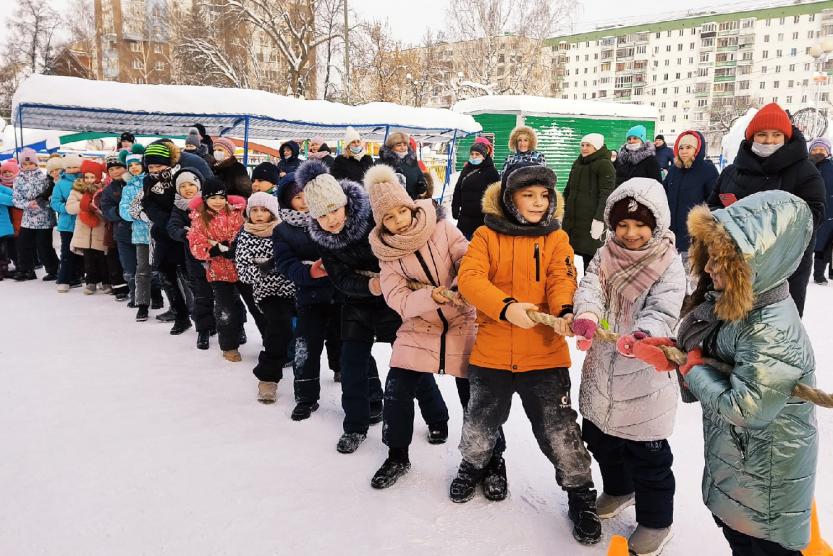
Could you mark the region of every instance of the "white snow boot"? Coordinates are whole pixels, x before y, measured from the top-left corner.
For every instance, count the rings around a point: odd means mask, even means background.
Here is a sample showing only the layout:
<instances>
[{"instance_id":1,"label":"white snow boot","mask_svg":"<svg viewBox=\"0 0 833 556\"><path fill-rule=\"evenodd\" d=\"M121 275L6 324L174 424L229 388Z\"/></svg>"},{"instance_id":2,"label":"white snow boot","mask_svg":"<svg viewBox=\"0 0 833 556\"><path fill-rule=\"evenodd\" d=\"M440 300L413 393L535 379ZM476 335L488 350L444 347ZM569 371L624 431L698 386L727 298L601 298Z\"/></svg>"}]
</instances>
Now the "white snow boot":
<instances>
[{"instance_id":1,"label":"white snow boot","mask_svg":"<svg viewBox=\"0 0 833 556\"><path fill-rule=\"evenodd\" d=\"M258 396L257 400L261 403L266 404L270 404L275 403L277 394L278 383L274 382L259 381L258 388Z\"/></svg>"},{"instance_id":2,"label":"white snow boot","mask_svg":"<svg viewBox=\"0 0 833 556\"><path fill-rule=\"evenodd\" d=\"M613 496L602 492L597 501L597 508L598 516L602 519L607 519L615 517L625 509L635 504L635 497L634 493L622 496Z\"/></svg>"},{"instance_id":3,"label":"white snow boot","mask_svg":"<svg viewBox=\"0 0 833 556\"><path fill-rule=\"evenodd\" d=\"M662 551L664 547L673 536L673 532L671 527L656 529L638 525L635 530L628 539L629 550L632 555L639 556L658 556Z\"/></svg>"}]
</instances>

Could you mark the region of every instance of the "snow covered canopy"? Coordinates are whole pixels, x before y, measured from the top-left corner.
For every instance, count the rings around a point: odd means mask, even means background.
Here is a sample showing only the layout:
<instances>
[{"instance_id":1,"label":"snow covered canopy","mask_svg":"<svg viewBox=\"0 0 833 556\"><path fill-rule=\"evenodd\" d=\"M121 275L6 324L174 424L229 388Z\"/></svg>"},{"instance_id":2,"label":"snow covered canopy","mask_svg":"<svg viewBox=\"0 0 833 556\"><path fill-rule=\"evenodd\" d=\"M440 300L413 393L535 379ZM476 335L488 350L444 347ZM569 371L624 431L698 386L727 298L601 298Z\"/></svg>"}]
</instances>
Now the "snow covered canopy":
<instances>
[{"instance_id":1,"label":"snow covered canopy","mask_svg":"<svg viewBox=\"0 0 833 556\"><path fill-rule=\"evenodd\" d=\"M573 100L523 95L492 95L463 100L453 105L452 110L461 114L474 115L486 113L495 114L519 114L533 116L579 116L589 118L609 119L613 118L646 120L656 120L658 113L656 107L626 103L606 102L594 100Z\"/></svg>"},{"instance_id":2,"label":"snow covered canopy","mask_svg":"<svg viewBox=\"0 0 833 556\"><path fill-rule=\"evenodd\" d=\"M408 132L421 142L445 142L481 131L481 127L471 116L444 109L416 108L387 103L375 103L353 106L318 100L305 100L254 90L174 85L141 85L58 76L32 75L21 83L14 95L12 108L13 122L16 128L60 129L120 133L126 131L144 135L183 136L194 123L202 123L209 134L264 139L285 139L319 135L329 140L341 139L347 126L355 127L366 140L382 141L391 129Z\"/></svg>"}]
</instances>

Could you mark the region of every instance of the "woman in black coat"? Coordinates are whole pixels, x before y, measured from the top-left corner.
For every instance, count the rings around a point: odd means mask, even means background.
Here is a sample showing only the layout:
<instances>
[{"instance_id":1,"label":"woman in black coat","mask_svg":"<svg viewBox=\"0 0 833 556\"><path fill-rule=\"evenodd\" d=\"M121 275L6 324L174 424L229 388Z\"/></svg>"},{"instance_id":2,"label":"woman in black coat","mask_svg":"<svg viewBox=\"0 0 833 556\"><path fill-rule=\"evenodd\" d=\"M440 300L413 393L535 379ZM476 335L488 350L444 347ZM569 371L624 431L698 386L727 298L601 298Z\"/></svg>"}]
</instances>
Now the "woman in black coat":
<instances>
[{"instance_id":1,"label":"woman in black coat","mask_svg":"<svg viewBox=\"0 0 833 556\"><path fill-rule=\"evenodd\" d=\"M461 172L456 184L452 199L452 215L457 221L457 226L469 241L474 232L479 226L483 225L484 217L481 204L483 195L488 186L500 180L500 176L490 155L490 148L482 142L474 142L470 149L470 158Z\"/></svg>"},{"instance_id":2,"label":"woman in black coat","mask_svg":"<svg viewBox=\"0 0 833 556\"><path fill-rule=\"evenodd\" d=\"M644 126L638 125L630 129L626 138L626 144L621 148L614 164L616 171L616 186L620 185L629 179L636 177L652 178L662 183L662 177L656 155L656 150L654 144L646 139L646 131Z\"/></svg>"},{"instance_id":3,"label":"woman in black coat","mask_svg":"<svg viewBox=\"0 0 833 556\"><path fill-rule=\"evenodd\" d=\"M283 177L288 174L295 173L301 162L299 158L300 146L294 141L290 140L282 144L279 149L281 159L278 163L279 177Z\"/></svg>"},{"instance_id":4,"label":"woman in black coat","mask_svg":"<svg viewBox=\"0 0 833 556\"><path fill-rule=\"evenodd\" d=\"M345 136L344 141L345 147L343 152L336 157L330 169L330 174L338 180L346 179L361 183L367 170L373 165L373 159L366 151L362 143L361 138L357 131L352 127L348 127Z\"/></svg>"},{"instance_id":5,"label":"woman in black coat","mask_svg":"<svg viewBox=\"0 0 833 556\"><path fill-rule=\"evenodd\" d=\"M217 161L213 168L214 175L224 183L227 189L228 195L237 195L247 199L252 193L251 180L245 166L237 160L234 154L235 148L235 144L225 137L220 137L214 141L214 157Z\"/></svg>"},{"instance_id":6,"label":"woman in black coat","mask_svg":"<svg viewBox=\"0 0 833 556\"><path fill-rule=\"evenodd\" d=\"M385 144L380 150L378 164L384 164L393 167L395 171L405 177L405 188L412 199L419 199L427 191L427 183L414 151L410 145L409 136L402 132L391 132L385 142Z\"/></svg>"}]
</instances>

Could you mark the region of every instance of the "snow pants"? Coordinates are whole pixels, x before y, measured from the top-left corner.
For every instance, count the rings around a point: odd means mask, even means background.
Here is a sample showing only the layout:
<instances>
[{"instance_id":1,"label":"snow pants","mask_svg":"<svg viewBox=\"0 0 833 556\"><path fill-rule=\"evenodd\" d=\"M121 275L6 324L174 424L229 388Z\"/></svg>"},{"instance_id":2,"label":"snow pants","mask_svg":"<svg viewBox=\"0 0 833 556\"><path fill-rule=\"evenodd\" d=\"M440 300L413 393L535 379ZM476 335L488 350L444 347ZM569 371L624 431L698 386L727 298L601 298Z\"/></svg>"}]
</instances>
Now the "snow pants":
<instances>
[{"instance_id":1,"label":"snow pants","mask_svg":"<svg viewBox=\"0 0 833 556\"><path fill-rule=\"evenodd\" d=\"M254 375L261 381L270 382L279 382L283 377L283 367L288 357L288 351L287 347L293 339L292 320L295 313L294 299L275 296L270 296L260 301L257 306L264 316L265 326L263 337L263 349L259 355L258 362L253 371Z\"/></svg>"},{"instance_id":2,"label":"snow pants","mask_svg":"<svg viewBox=\"0 0 833 556\"><path fill-rule=\"evenodd\" d=\"M93 249L84 249L83 254L85 277L85 284L96 284L98 283L109 284L109 275L106 257L105 253L101 251Z\"/></svg>"},{"instance_id":3,"label":"snow pants","mask_svg":"<svg viewBox=\"0 0 833 556\"><path fill-rule=\"evenodd\" d=\"M468 378L455 377L455 381L461 405L465 412L467 410L469 402L471 396L470 391L470 382ZM505 435L502 426L498 430L498 435L493 452L494 456L497 457L502 456L506 449L506 444Z\"/></svg>"},{"instance_id":4,"label":"snow pants","mask_svg":"<svg viewBox=\"0 0 833 556\"><path fill-rule=\"evenodd\" d=\"M59 269L59 260L52 245L52 228L44 229L21 228L17 240L17 256L16 269L22 272L34 271L35 265L35 258L36 252L47 273L57 276Z\"/></svg>"},{"instance_id":5,"label":"snow pants","mask_svg":"<svg viewBox=\"0 0 833 556\"><path fill-rule=\"evenodd\" d=\"M229 351L239 348L240 335L245 319L245 308L241 301L236 287L236 283L216 281L211 283L214 299L214 315L217 327L219 347L223 351Z\"/></svg>"},{"instance_id":6,"label":"snow pants","mask_svg":"<svg viewBox=\"0 0 833 556\"><path fill-rule=\"evenodd\" d=\"M239 295L254 320L262 339L265 334L267 323L265 317L255 301L252 286L242 282L237 282L236 284ZM245 312L244 315L244 323L245 319Z\"/></svg>"},{"instance_id":7,"label":"snow pants","mask_svg":"<svg viewBox=\"0 0 833 556\"><path fill-rule=\"evenodd\" d=\"M724 536L727 540L732 551L732 556L801 556L801 551L787 549L780 545L770 541L750 536L732 529L715 516L713 516L716 523L722 529Z\"/></svg>"},{"instance_id":8,"label":"snow pants","mask_svg":"<svg viewBox=\"0 0 833 556\"><path fill-rule=\"evenodd\" d=\"M471 396L464 418L460 449L463 459L478 469L483 469L491 458L498 436L498 431L508 418L514 393L518 393L540 449L555 467L556 482L565 491L592 488L591 459L583 443L576 413L571 406L570 395L570 379L568 369L558 368L514 373L510 371L485 368L470 364L469 369Z\"/></svg>"},{"instance_id":9,"label":"snow pants","mask_svg":"<svg viewBox=\"0 0 833 556\"><path fill-rule=\"evenodd\" d=\"M294 366L294 393L296 402L312 404L318 401L320 394L320 364L321 354L326 343L327 354L330 369L335 372L341 372L341 321L341 305L334 303L323 303L298 306L295 335Z\"/></svg>"},{"instance_id":10,"label":"snow pants","mask_svg":"<svg viewBox=\"0 0 833 556\"><path fill-rule=\"evenodd\" d=\"M412 440L414 420L414 400L418 401L423 418L429 426L446 424L449 419L447 407L437 386L433 373L423 372L391 367L387 376L384 393L382 441L390 448L407 448Z\"/></svg>"},{"instance_id":11,"label":"snow pants","mask_svg":"<svg viewBox=\"0 0 833 556\"><path fill-rule=\"evenodd\" d=\"M366 434L370 424L370 417L382 412L383 395L376 362L371 353L373 342L367 342L351 340L343 342L341 352L342 382L342 407L345 414L343 425L344 433L357 433Z\"/></svg>"},{"instance_id":12,"label":"snow pants","mask_svg":"<svg viewBox=\"0 0 833 556\"><path fill-rule=\"evenodd\" d=\"M185 265L187 276L187 285L192 297L191 316L197 332L216 330L216 323L214 315L214 296L212 288L206 277L205 268L201 262L186 253L185 258Z\"/></svg>"},{"instance_id":13,"label":"snow pants","mask_svg":"<svg viewBox=\"0 0 833 556\"><path fill-rule=\"evenodd\" d=\"M673 457L668 440L648 441L634 441L605 434L591 421L584 419L582 423L582 436L590 452L599 464L603 481L603 491L612 496L623 496L634 493L636 504L636 520L638 524L655 529L670 527L673 522L673 501L675 490L675 480L672 470Z\"/></svg>"}]
</instances>

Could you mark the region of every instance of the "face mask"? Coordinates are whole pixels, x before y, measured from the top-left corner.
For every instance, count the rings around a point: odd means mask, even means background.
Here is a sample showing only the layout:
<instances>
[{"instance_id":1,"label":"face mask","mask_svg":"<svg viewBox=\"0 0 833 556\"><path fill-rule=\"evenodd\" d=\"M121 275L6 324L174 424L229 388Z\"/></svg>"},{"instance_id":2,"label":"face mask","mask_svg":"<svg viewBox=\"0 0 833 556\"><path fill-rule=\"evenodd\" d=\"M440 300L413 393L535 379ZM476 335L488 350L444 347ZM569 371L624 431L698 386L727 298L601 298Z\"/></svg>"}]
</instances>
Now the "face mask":
<instances>
[{"instance_id":1,"label":"face mask","mask_svg":"<svg viewBox=\"0 0 833 556\"><path fill-rule=\"evenodd\" d=\"M636 151L642 148L642 143L626 143L625 148L629 151Z\"/></svg>"},{"instance_id":2,"label":"face mask","mask_svg":"<svg viewBox=\"0 0 833 556\"><path fill-rule=\"evenodd\" d=\"M396 152L396 154L399 159L402 159L406 157L408 153L407 151L403 153Z\"/></svg>"},{"instance_id":3,"label":"face mask","mask_svg":"<svg viewBox=\"0 0 833 556\"><path fill-rule=\"evenodd\" d=\"M172 178L172 173L170 169L167 169L157 173L150 173L150 176L160 182L170 182Z\"/></svg>"},{"instance_id":4,"label":"face mask","mask_svg":"<svg viewBox=\"0 0 833 556\"><path fill-rule=\"evenodd\" d=\"M469 161L469 163L476 166L477 165L481 164L483 161L483 159L481 158L470 158Z\"/></svg>"},{"instance_id":5,"label":"face mask","mask_svg":"<svg viewBox=\"0 0 833 556\"><path fill-rule=\"evenodd\" d=\"M214 158L219 162L220 162L226 159L226 155L225 151L215 151L214 154Z\"/></svg>"},{"instance_id":6,"label":"face mask","mask_svg":"<svg viewBox=\"0 0 833 556\"><path fill-rule=\"evenodd\" d=\"M827 156L822 154L814 154L809 156L810 160L815 164L819 163L827 158Z\"/></svg>"},{"instance_id":7,"label":"face mask","mask_svg":"<svg viewBox=\"0 0 833 556\"><path fill-rule=\"evenodd\" d=\"M769 157L776 152L782 147L783 147L783 143L777 144L762 144L753 142L751 146L752 152L760 157L765 158Z\"/></svg>"},{"instance_id":8,"label":"face mask","mask_svg":"<svg viewBox=\"0 0 833 556\"><path fill-rule=\"evenodd\" d=\"M352 146L350 147L349 148L350 152L354 154L358 154L362 152L363 151L363 147L361 146Z\"/></svg>"}]
</instances>

